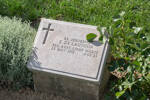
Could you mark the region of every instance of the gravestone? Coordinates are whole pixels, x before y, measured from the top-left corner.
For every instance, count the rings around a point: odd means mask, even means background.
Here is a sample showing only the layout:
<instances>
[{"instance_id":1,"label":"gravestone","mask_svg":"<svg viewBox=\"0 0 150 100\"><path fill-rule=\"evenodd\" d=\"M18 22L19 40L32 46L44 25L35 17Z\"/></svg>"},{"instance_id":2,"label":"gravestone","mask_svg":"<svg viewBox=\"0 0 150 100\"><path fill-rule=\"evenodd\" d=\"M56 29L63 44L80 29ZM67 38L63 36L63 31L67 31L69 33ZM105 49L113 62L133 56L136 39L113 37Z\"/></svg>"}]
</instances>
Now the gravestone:
<instances>
[{"instance_id":1,"label":"gravestone","mask_svg":"<svg viewBox=\"0 0 150 100\"><path fill-rule=\"evenodd\" d=\"M102 44L96 41L94 41L90 43L86 40L86 35L90 33L94 33L98 35L99 35L99 33L96 26L86 25L73 23L54 20L46 19L42 18L41 21L35 40L33 48L33 52L28 62L28 67L33 73L33 77L36 90L38 91L56 94L57 95L61 95L71 99L72 100L99 100L101 95L102 95L103 91L109 76L109 74L107 70L106 62L108 58L109 54L109 48L108 41Z\"/></svg>"}]
</instances>

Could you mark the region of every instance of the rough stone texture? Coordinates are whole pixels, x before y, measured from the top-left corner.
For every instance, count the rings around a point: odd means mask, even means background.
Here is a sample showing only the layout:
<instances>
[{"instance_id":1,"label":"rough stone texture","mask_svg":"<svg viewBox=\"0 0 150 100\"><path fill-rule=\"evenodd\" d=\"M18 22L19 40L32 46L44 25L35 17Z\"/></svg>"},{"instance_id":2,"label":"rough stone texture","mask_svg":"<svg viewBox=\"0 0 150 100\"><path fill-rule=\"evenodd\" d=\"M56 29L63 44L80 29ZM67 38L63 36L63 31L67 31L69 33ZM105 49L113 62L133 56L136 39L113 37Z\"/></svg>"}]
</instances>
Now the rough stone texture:
<instances>
[{"instance_id":1,"label":"rough stone texture","mask_svg":"<svg viewBox=\"0 0 150 100\"><path fill-rule=\"evenodd\" d=\"M37 90L42 92L43 91L47 93L54 94L67 97L68 99L75 100L98 100L99 94L99 86L98 84L94 84L91 82L90 82L83 80L77 80L73 78L68 78L60 76L55 75L51 75L47 73L41 72L43 73L39 72L35 72L34 75L35 75L34 77L34 81L36 85L36 88ZM42 78L42 81L37 81L40 80L41 80Z\"/></svg>"},{"instance_id":2,"label":"rough stone texture","mask_svg":"<svg viewBox=\"0 0 150 100\"><path fill-rule=\"evenodd\" d=\"M91 43L87 42L86 39L86 35L90 33L94 33L98 35L99 35L99 33L96 26L85 25L59 21L54 20L42 19L39 28L35 41L32 55L28 63L28 68L32 70L33 71L35 86L38 92L39 91L43 91L47 93L52 93L57 95L61 95L69 98L73 100L99 100L99 99L103 92L104 88L109 76L107 69L106 62L109 55L108 56L109 50L109 46L107 41L103 44L98 43L100 42L95 41Z\"/></svg>"}]
</instances>

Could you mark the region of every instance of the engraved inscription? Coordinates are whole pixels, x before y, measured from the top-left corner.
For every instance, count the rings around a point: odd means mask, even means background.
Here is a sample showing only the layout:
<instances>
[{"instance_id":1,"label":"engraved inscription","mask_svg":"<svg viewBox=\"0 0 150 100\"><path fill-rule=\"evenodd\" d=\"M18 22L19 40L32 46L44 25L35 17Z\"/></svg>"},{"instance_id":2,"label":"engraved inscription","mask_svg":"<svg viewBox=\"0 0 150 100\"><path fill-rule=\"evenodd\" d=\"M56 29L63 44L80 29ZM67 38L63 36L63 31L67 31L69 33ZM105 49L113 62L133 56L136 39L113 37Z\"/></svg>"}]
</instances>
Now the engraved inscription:
<instances>
[{"instance_id":1,"label":"engraved inscription","mask_svg":"<svg viewBox=\"0 0 150 100\"><path fill-rule=\"evenodd\" d=\"M93 45L88 43L86 40L81 40L72 38L64 37L64 38L63 40L59 40L58 43L52 43L50 47L51 47L50 50L52 51L65 52L71 54L80 55L90 57L97 57L98 53L98 50L93 49Z\"/></svg>"}]
</instances>

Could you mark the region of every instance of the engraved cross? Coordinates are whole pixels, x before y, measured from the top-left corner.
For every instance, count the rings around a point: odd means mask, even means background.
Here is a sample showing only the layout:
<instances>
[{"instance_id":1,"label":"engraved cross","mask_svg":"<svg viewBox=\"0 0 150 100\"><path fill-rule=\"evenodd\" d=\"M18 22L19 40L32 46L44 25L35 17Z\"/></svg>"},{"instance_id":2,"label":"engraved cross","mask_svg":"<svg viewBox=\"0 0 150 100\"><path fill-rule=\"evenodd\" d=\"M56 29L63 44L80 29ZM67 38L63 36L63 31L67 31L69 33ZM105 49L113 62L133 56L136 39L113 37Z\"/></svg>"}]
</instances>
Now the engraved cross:
<instances>
[{"instance_id":1,"label":"engraved cross","mask_svg":"<svg viewBox=\"0 0 150 100\"><path fill-rule=\"evenodd\" d=\"M50 29L51 25L51 23L49 23L48 26L48 28L43 28L43 30L47 30L43 41L43 44L45 44L48 34L49 31L54 31L54 29Z\"/></svg>"}]
</instances>

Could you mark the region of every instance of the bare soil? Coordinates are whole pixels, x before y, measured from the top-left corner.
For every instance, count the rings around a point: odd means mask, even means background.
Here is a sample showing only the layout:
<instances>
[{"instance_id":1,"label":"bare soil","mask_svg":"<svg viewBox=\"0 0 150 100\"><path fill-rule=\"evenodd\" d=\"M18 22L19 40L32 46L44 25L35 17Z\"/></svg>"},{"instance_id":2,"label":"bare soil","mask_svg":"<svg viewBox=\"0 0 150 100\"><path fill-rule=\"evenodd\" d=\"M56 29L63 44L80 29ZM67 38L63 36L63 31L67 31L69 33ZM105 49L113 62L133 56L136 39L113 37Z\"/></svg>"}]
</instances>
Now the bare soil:
<instances>
[{"instance_id":1,"label":"bare soil","mask_svg":"<svg viewBox=\"0 0 150 100\"><path fill-rule=\"evenodd\" d=\"M71 100L64 97L53 95L52 94L38 93L29 88L25 89L22 89L18 91L13 91L12 89L8 89L7 87L2 88L0 84L0 100ZM104 94L110 94L109 90L108 92L109 88L110 88L108 84L110 84L110 80L107 84L107 85L105 89ZM102 100L106 100L104 98L104 96Z\"/></svg>"},{"instance_id":2,"label":"bare soil","mask_svg":"<svg viewBox=\"0 0 150 100\"><path fill-rule=\"evenodd\" d=\"M6 89L0 89L0 100L71 100L60 96L56 96L51 94L52 95L46 95L48 94L34 92L33 90L27 89L26 90L22 89L24 90L14 91ZM105 98L101 99L104 100L104 99Z\"/></svg>"},{"instance_id":3,"label":"bare soil","mask_svg":"<svg viewBox=\"0 0 150 100\"><path fill-rule=\"evenodd\" d=\"M64 98L63 97L51 95L47 95L42 93L37 93L29 89L30 90L26 90L14 91L6 89L0 89L0 100L69 100Z\"/></svg>"}]
</instances>

